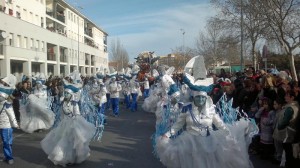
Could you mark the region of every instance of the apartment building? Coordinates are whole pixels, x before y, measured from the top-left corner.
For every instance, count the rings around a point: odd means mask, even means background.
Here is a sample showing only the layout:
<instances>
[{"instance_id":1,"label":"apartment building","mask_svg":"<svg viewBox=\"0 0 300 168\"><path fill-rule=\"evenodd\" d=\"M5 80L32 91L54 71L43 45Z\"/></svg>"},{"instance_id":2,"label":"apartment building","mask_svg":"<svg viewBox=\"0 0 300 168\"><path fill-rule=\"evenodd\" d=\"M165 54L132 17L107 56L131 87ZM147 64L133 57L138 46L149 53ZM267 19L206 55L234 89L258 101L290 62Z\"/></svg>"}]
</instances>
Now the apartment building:
<instances>
[{"instance_id":1,"label":"apartment building","mask_svg":"<svg viewBox=\"0 0 300 168\"><path fill-rule=\"evenodd\" d=\"M100 67L107 68L108 64L107 39L108 34L76 9L66 2L62 0L0 0L0 76L3 77L9 74L23 74L31 76L39 72L48 75L63 76L79 68L80 73L84 75L92 75L96 73Z\"/></svg>"}]
</instances>

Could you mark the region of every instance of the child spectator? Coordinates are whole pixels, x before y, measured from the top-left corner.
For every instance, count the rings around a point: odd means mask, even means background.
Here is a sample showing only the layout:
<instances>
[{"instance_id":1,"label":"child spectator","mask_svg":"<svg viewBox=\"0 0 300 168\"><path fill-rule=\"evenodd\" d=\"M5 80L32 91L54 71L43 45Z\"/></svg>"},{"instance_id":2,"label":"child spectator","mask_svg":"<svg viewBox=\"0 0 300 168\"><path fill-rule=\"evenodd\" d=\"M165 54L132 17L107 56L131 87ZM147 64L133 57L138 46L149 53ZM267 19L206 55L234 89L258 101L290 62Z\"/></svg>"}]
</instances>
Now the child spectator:
<instances>
[{"instance_id":1,"label":"child spectator","mask_svg":"<svg viewBox=\"0 0 300 168\"><path fill-rule=\"evenodd\" d=\"M271 159L273 155L274 147L272 135L273 135L273 125L275 117L275 112L273 109L273 101L267 98L264 98L262 101L263 105L258 111L255 115L256 118L260 118L259 126L260 130L260 140L262 153L261 154L261 158L264 159Z\"/></svg>"}]
</instances>

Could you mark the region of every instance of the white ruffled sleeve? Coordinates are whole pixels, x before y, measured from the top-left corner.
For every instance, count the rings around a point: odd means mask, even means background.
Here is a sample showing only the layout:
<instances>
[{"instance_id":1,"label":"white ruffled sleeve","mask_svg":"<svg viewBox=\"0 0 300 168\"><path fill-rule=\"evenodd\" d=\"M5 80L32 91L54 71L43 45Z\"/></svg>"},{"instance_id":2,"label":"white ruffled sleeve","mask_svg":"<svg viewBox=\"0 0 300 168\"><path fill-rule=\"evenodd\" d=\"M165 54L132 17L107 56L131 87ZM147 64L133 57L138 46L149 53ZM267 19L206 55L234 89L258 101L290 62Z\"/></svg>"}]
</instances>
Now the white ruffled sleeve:
<instances>
[{"instance_id":1,"label":"white ruffled sleeve","mask_svg":"<svg viewBox=\"0 0 300 168\"><path fill-rule=\"evenodd\" d=\"M221 118L220 118L218 114L214 114L212 120L213 118L213 123L218 129L223 130L227 132L229 135L229 130L228 129Z\"/></svg>"},{"instance_id":2,"label":"white ruffled sleeve","mask_svg":"<svg viewBox=\"0 0 300 168\"><path fill-rule=\"evenodd\" d=\"M182 129L186 122L186 118L188 114L186 113L182 113L178 116L177 120L172 126L170 130L171 131L169 131L165 134L167 137L171 137L171 135L175 135L180 129Z\"/></svg>"},{"instance_id":3,"label":"white ruffled sleeve","mask_svg":"<svg viewBox=\"0 0 300 168\"><path fill-rule=\"evenodd\" d=\"M17 122L16 119L12 106L8 107L10 108L6 108L6 112L8 117L9 117L10 122L13 128L14 127L16 128L19 127Z\"/></svg>"}]
</instances>

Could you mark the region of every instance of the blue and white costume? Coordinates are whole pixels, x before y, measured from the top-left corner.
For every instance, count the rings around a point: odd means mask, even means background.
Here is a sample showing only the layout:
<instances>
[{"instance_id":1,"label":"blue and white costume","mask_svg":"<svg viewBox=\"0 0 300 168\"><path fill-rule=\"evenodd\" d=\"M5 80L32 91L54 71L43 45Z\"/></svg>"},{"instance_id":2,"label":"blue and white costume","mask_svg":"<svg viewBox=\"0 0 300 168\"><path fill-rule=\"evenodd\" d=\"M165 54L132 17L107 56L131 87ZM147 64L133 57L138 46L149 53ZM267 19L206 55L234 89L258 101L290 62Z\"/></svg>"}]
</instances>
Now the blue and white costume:
<instances>
[{"instance_id":1,"label":"blue and white costume","mask_svg":"<svg viewBox=\"0 0 300 168\"><path fill-rule=\"evenodd\" d=\"M149 98L149 94L150 88L149 82L147 77L145 77L145 81L143 82L144 86L144 93L143 94L145 100L148 96Z\"/></svg>"},{"instance_id":2,"label":"blue and white costume","mask_svg":"<svg viewBox=\"0 0 300 168\"><path fill-rule=\"evenodd\" d=\"M129 81L125 78L122 84L122 93L124 97L124 102L126 106L127 109L131 108L130 107L130 90Z\"/></svg>"},{"instance_id":3,"label":"blue and white costume","mask_svg":"<svg viewBox=\"0 0 300 168\"><path fill-rule=\"evenodd\" d=\"M25 95L24 94L24 99L21 101L20 106L20 126L23 131L28 133L32 133L37 130L40 130L49 129L53 126L55 119L55 115L51 110L47 100L47 93L46 88L43 84L42 80L37 80L36 83L35 90L34 88L33 94Z\"/></svg>"},{"instance_id":4,"label":"blue and white costume","mask_svg":"<svg viewBox=\"0 0 300 168\"><path fill-rule=\"evenodd\" d=\"M109 85L109 89L108 89L110 93L110 101L112 105L113 114L116 116L120 115L119 114L119 95L120 97L119 93L122 89L121 83L120 85L116 80L116 78L114 75L112 78L111 76L111 81Z\"/></svg>"},{"instance_id":5,"label":"blue and white costume","mask_svg":"<svg viewBox=\"0 0 300 168\"><path fill-rule=\"evenodd\" d=\"M130 81L130 91L132 100L131 102L131 106L130 108L132 112L138 111L137 110L137 101L140 90L139 82L137 81L136 76L135 74L132 79Z\"/></svg>"},{"instance_id":6,"label":"blue and white costume","mask_svg":"<svg viewBox=\"0 0 300 168\"><path fill-rule=\"evenodd\" d=\"M190 81L186 77L185 82L193 92L193 97L192 108L182 112L178 117L176 121L166 133L157 139L156 151L159 158L164 165L168 167L177 168L187 167L190 168L236 168L243 167L248 168L253 167L248 156L248 146L251 139L256 130L255 126L248 119L243 119L227 126L216 112L211 98L206 94L212 90L212 85L207 85L209 80L196 80ZM184 127L186 128L184 130L180 135L176 136Z\"/></svg>"},{"instance_id":7,"label":"blue and white costume","mask_svg":"<svg viewBox=\"0 0 300 168\"><path fill-rule=\"evenodd\" d=\"M86 160L90 155L90 151L89 144L93 137L96 131L94 124L87 122L80 114L77 98L76 99L75 94L79 92L81 86L78 83L77 85L65 83L65 97L61 107L62 119L56 128L52 129L41 142L42 148L47 155L50 160L56 165L60 165L64 166L68 164L80 163Z\"/></svg>"},{"instance_id":8,"label":"blue and white costume","mask_svg":"<svg viewBox=\"0 0 300 168\"><path fill-rule=\"evenodd\" d=\"M14 87L16 83L16 77L12 75L9 75L9 76L1 80L5 82L9 85L7 86L0 85L0 133L3 145L3 148L4 160L8 161L9 164L12 164L13 162L12 146L13 140L13 127L17 128L19 127L13 110L11 102L7 100L14 90Z\"/></svg>"}]
</instances>

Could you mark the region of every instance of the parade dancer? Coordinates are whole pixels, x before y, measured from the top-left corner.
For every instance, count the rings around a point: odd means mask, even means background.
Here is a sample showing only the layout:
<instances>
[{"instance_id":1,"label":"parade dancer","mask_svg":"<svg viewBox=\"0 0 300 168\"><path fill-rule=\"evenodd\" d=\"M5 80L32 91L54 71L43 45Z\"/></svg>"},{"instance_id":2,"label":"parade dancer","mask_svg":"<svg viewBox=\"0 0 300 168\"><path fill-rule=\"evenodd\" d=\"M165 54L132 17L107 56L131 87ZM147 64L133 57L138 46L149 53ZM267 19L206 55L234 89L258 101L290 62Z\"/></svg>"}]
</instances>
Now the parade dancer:
<instances>
[{"instance_id":1,"label":"parade dancer","mask_svg":"<svg viewBox=\"0 0 300 168\"><path fill-rule=\"evenodd\" d=\"M132 113L133 112L137 111L137 100L140 89L139 83L137 79L136 80L136 75L134 75L132 79L130 81L130 91L132 100L130 110L131 108Z\"/></svg>"},{"instance_id":2,"label":"parade dancer","mask_svg":"<svg viewBox=\"0 0 300 168\"><path fill-rule=\"evenodd\" d=\"M62 115L62 119L56 128L52 129L41 142L42 148L47 155L50 160L56 165L60 165L64 166L72 164L77 164L82 162L86 160L90 155L90 151L89 144L94 136L96 130L95 126L91 123L87 122L80 114L78 103L76 95L80 90L82 84L71 84L65 81L64 82L64 99L62 105L61 111Z\"/></svg>"},{"instance_id":3,"label":"parade dancer","mask_svg":"<svg viewBox=\"0 0 300 168\"><path fill-rule=\"evenodd\" d=\"M19 128L18 124L15 117L11 102L8 101L9 96L13 93L15 84L16 84L16 77L12 75L10 75L1 80L1 82L3 82L0 86L0 130L1 138L3 145L4 160L9 164L13 164L14 163L14 159L12 153L13 133L13 128L11 127Z\"/></svg>"},{"instance_id":4,"label":"parade dancer","mask_svg":"<svg viewBox=\"0 0 300 168\"><path fill-rule=\"evenodd\" d=\"M96 100L97 111L98 117L102 117L99 115L105 115L105 104L107 101L106 95L107 91L106 87L102 81L102 79L99 79L99 90L94 93L93 95L95 102ZM108 123L107 122L105 118L104 120L104 124Z\"/></svg>"},{"instance_id":5,"label":"parade dancer","mask_svg":"<svg viewBox=\"0 0 300 168\"><path fill-rule=\"evenodd\" d=\"M148 96L149 98L149 92L150 88L148 79L146 76L143 83L144 87L144 93L143 91L144 101Z\"/></svg>"},{"instance_id":6,"label":"parade dancer","mask_svg":"<svg viewBox=\"0 0 300 168\"><path fill-rule=\"evenodd\" d=\"M129 109L130 107L130 87L129 82L125 77L124 80L122 84L122 91L124 98L124 102L126 106L126 109Z\"/></svg>"},{"instance_id":7,"label":"parade dancer","mask_svg":"<svg viewBox=\"0 0 300 168\"><path fill-rule=\"evenodd\" d=\"M237 167L252 167L248 154L249 139L251 139L253 134L258 129L251 129L251 127L255 127L249 120L245 119L238 121L231 125L226 125L224 122L216 112L212 100L207 93L211 92L214 86L209 79L205 80L206 76L199 77L196 73L199 71L192 71L196 78L189 78L191 75L185 74L184 81L193 92L192 109L180 114L177 119L168 132L157 138L156 150L160 160L165 166L175 168L183 167L196 168L200 167L205 168L217 168L222 167L226 168ZM185 128L181 134L172 139L173 135L177 135L182 128ZM201 66L198 60L194 60L196 66ZM202 65L204 68L204 61ZM233 154L236 157L232 157Z\"/></svg>"},{"instance_id":8,"label":"parade dancer","mask_svg":"<svg viewBox=\"0 0 300 168\"><path fill-rule=\"evenodd\" d=\"M122 89L121 85L116 81L116 77L114 76L112 76L111 79L111 81L109 85L109 89L108 89L110 93L110 100L112 105L113 115L116 117L118 117L119 113L119 93Z\"/></svg>"},{"instance_id":9,"label":"parade dancer","mask_svg":"<svg viewBox=\"0 0 300 168\"><path fill-rule=\"evenodd\" d=\"M40 131L45 129L49 129L53 126L55 119L55 115L52 111L51 112L50 105L48 105L47 96L46 86L43 85L45 81L45 78L37 78L35 84L36 82L36 85L34 89L33 94L25 95L23 96L23 100L21 101L20 112L21 115L20 126L23 131L28 133L32 133L35 131Z\"/></svg>"}]
</instances>

